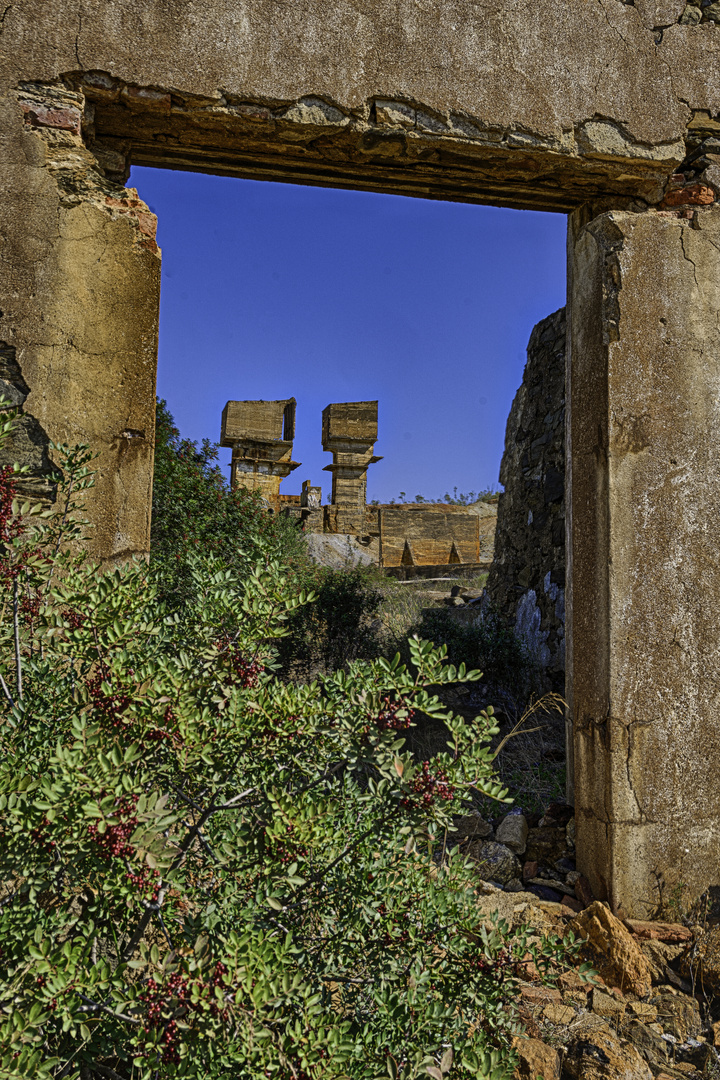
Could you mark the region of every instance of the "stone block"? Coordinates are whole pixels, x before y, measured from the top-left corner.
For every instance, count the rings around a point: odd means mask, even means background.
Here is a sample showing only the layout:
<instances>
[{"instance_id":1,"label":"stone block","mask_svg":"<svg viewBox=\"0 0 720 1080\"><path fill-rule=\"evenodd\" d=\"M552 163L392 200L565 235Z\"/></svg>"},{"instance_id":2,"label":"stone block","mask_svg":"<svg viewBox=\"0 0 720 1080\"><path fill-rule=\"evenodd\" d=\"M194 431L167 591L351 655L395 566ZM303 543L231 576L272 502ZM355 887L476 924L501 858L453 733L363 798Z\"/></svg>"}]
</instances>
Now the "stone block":
<instances>
[{"instance_id":1,"label":"stone block","mask_svg":"<svg viewBox=\"0 0 720 1080\"><path fill-rule=\"evenodd\" d=\"M557 1051L538 1039L515 1036L513 1040L513 1046L517 1053L519 1061L517 1071L517 1075L524 1080L560 1080L560 1058Z\"/></svg>"},{"instance_id":2,"label":"stone block","mask_svg":"<svg viewBox=\"0 0 720 1080\"><path fill-rule=\"evenodd\" d=\"M488 840L471 842L466 849L467 856L476 862L479 875L485 880L489 880L504 885L512 879L520 877L521 869L519 861L513 852L507 846Z\"/></svg>"},{"instance_id":3,"label":"stone block","mask_svg":"<svg viewBox=\"0 0 720 1080\"><path fill-rule=\"evenodd\" d=\"M496 831L496 837L497 841L504 844L518 855L525 853L528 830L527 821L523 814L518 812L512 812L504 817Z\"/></svg>"},{"instance_id":4,"label":"stone block","mask_svg":"<svg viewBox=\"0 0 720 1080\"><path fill-rule=\"evenodd\" d=\"M33 102L19 101L26 118L27 122L36 127L46 127L70 132L75 135L79 136L81 132L81 114L79 109L70 106L60 107Z\"/></svg>"},{"instance_id":5,"label":"stone block","mask_svg":"<svg viewBox=\"0 0 720 1080\"><path fill-rule=\"evenodd\" d=\"M587 942L586 951L607 986L616 987L622 992L631 992L642 998L651 990L651 975L649 965L640 948L624 926L603 903L596 901L577 916L569 925L572 931Z\"/></svg>"}]
</instances>

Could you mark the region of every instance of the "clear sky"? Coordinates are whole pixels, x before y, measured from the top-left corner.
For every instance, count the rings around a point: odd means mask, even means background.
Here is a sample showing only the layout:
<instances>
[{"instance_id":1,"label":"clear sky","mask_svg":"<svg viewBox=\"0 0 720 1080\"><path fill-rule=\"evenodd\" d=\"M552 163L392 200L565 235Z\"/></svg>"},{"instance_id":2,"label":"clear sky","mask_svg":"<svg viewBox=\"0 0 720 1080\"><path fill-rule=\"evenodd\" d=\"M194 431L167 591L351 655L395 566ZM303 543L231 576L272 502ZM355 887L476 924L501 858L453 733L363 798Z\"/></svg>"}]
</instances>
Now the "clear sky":
<instances>
[{"instance_id":1,"label":"clear sky","mask_svg":"<svg viewBox=\"0 0 720 1080\"><path fill-rule=\"evenodd\" d=\"M456 486L462 492L497 487L507 414L522 377L527 341L533 325L565 303L565 217L556 215L134 167L130 181L159 217L158 240L163 252L158 386L185 437L219 439L220 415L227 399L297 398L296 434L293 457L303 465L282 483L281 492L298 494L303 479L322 486L324 502L330 491L330 474L322 471L332 458L321 449L321 412L329 402L379 399L379 433L375 452L384 458L368 472L368 498L388 501L403 492L437 499ZM221 461L229 464L230 450L222 450Z\"/></svg>"}]
</instances>

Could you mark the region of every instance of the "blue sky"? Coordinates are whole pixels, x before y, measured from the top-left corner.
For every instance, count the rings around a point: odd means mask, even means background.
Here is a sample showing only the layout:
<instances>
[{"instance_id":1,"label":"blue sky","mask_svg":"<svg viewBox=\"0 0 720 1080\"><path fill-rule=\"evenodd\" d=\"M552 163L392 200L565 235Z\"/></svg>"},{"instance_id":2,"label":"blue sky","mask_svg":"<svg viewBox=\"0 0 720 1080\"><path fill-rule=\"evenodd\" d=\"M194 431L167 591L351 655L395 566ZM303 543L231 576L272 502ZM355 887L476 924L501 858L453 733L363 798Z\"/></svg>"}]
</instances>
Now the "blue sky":
<instances>
[{"instance_id":1,"label":"blue sky","mask_svg":"<svg viewBox=\"0 0 720 1080\"><path fill-rule=\"evenodd\" d=\"M379 433L375 451L384 458L368 471L368 498L387 502L400 494L440 497L457 485L460 492L497 486L507 413L522 376L528 338L533 324L565 303L565 217L556 215L134 167L130 181L159 217L158 240L163 252L158 394L166 398L183 436L219 439L220 415L227 399L296 397L298 403L293 457L303 465L282 483L282 492L297 493L304 478L322 486L325 500L331 475L322 471L332 458L320 446L322 408L330 402L379 399ZM230 450L222 450L221 461L229 464Z\"/></svg>"}]
</instances>

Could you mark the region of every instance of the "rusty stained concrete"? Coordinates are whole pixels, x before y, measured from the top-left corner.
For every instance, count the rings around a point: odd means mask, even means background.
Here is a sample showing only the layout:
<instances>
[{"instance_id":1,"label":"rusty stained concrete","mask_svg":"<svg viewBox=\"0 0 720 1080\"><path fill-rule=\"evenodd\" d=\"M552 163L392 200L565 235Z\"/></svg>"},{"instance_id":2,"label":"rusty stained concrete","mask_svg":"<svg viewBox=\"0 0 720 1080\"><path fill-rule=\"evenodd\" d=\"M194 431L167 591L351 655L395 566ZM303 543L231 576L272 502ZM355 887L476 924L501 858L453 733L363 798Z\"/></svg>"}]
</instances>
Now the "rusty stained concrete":
<instances>
[{"instance_id":1,"label":"rusty stained concrete","mask_svg":"<svg viewBox=\"0 0 720 1080\"><path fill-rule=\"evenodd\" d=\"M95 488L87 496L93 528L88 547L95 557L113 560L147 552L149 539L160 269L154 217L134 191L112 184L99 172L95 159L84 146L79 129L81 97L55 89L50 102L54 126L36 126L35 97L28 91L0 103L0 124L3 130L5 244L2 253L2 311L0 335L11 352L28 391L22 408L35 419L46 437L57 444L87 442L98 453ZM10 447L5 456L13 461L17 447Z\"/></svg>"},{"instance_id":2,"label":"rusty stained concrete","mask_svg":"<svg viewBox=\"0 0 720 1080\"><path fill-rule=\"evenodd\" d=\"M720 69L715 25L678 26L679 0L628 5L612 0L559 4L544 0L518 0L511 7L496 0L481 6L469 0L341 0L330 7L322 0L279 6L275 0L210 0L202 5L176 0L159 5L151 0L55 0L53 17L38 19L34 0L21 0L8 8L1 31L4 44L3 87L9 92L23 79L49 83L61 78L87 93L94 114L85 126L97 140L100 157L121 172L127 150L138 163L422 195L567 210L587 200L610 196L659 201L664 180L683 156L685 131L695 112L714 114L720 109Z\"/></svg>"}]
</instances>

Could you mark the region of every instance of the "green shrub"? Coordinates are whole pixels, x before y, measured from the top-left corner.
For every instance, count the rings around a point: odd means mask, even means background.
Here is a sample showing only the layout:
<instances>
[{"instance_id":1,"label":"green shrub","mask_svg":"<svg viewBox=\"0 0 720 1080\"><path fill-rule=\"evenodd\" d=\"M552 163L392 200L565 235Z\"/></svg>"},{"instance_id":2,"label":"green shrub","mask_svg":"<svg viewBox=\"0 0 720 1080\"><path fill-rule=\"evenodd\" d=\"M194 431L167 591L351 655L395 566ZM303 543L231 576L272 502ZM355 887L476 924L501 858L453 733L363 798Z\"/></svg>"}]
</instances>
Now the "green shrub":
<instances>
[{"instance_id":1,"label":"green shrub","mask_svg":"<svg viewBox=\"0 0 720 1080\"><path fill-rule=\"evenodd\" d=\"M529 666L521 643L510 627L492 611L486 612L481 620L470 623L460 621L452 609L423 609L421 617L411 632L446 648L449 662L457 665L463 662L466 666L482 670L485 679L494 686L520 688L530 677Z\"/></svg>"},{"instance_id":2,"label":"green shrub","mask_svg":"<svg viewBox=\"0 0 720 1080\"><path fill-rule=\"evenodd\" d=\"M164 597L178 605L192 589L190 565L198 552L215 555L230 569L242 574L259 561L274 558L288 566L304 564L306 560L301 535L290 519L267 513L258 493L243 489L232 490L217 463L218 445L204 439L201 445L181 437L164 400L157 400L151 540L151 561L158 570Z\"/></svg>"},{"instance_id":3,"label":"green shrub","mask_svg":"<svg viewBox=\"0 0 720 1080\"><path fill-rule=\"evenodd\" d=\"M279 655L285 675L304 681L318 674L327 674L346 667L352 660L377 658L381 654L383 645L379 631L380 625L376 617L383 600L379 585L377 572L360 567L337 570L310 566L298 573L298 581L315 595L314 603L297 608L288 618L288 634L279 644Z\"/></svg>"},{"instance_id":4,"label":"green shrub","mask_svg":"<svg viewBox=\"0 0 720 1080\"><path fill-rule=\"evenodd\" d=\"M353 663L306 686L279 681L275 647L294 612L310 600L263 549L263 533L252 517L245 542L263 555L252 571L232 570L220 556L185 551L181 606L164 578L167 563L135 563L103 573L68 551L63 538L77 539L82 528L68 493L89 485L88 454L56 450L63 471L58 516L17 504L11 471L0 472L0 584L3 604L0 637L0 1076L9 1077L145 1080L169 1077L299 1080L377 1080L381 1077L507 1077L514 1067L508 1034L517 1029L518 976L531 958L548 977L572 945L554 940L529 944L527 929L487 928L477 909L472 870L457 853L443 854L446 828L476 792L501 800L507 795L493 778L489 739L496 729L490 709L471 726L445 709L427 687L476 679L477 673L453 669L427 642L411 642L412 671L395 659ZM446 751L423 763L406 750L404 737L419 713L443 720L450 735Z\"/></svg>"}]
</instances>

